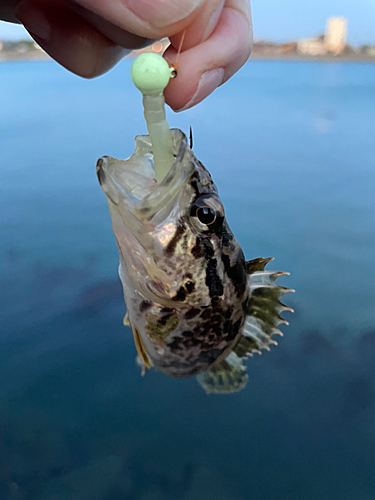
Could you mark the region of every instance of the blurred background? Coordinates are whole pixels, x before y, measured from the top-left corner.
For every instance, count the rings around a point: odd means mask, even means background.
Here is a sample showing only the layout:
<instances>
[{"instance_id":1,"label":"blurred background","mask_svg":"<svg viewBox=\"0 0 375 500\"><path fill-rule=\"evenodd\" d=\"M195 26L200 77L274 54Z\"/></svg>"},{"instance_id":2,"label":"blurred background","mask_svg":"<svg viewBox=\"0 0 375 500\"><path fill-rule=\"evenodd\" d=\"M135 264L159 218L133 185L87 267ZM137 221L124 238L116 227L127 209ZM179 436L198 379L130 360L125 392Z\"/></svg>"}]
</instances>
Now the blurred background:
<instances>
[{"instance_id":1,"label":"blurred background","mask_svg":"<svg viewBox=\"0 0 375 500\"><path fill-rule=\"evenodd\" d=\"M48 59L21 28L0 22L0 173L0 499L45 500L339 500L373 500L375 496L375 278L375 193L375 7L372 2L327 0L277 2L252 1L255 41L254 55L236 76L194 109L178 114L168 113L169 124L187 132L193 126L195 154L210 171L218 187L231 227L248 258L275 256L271 267L292 273L281 283L297 290L285 301L296 310L277 347L248 361L249 384L241 393L225 396L206 396L194 379L175 380L151 371L141 378L131 331L121 325L125 307L117 274L118 256L105 197L98 185L95 173L96 159L106 154L124 159L132 154L134 136L145 132L140 95L130 82L131 59L126 59L106 75L89 82L78 78Z\"/></svg>"}]
</instances>

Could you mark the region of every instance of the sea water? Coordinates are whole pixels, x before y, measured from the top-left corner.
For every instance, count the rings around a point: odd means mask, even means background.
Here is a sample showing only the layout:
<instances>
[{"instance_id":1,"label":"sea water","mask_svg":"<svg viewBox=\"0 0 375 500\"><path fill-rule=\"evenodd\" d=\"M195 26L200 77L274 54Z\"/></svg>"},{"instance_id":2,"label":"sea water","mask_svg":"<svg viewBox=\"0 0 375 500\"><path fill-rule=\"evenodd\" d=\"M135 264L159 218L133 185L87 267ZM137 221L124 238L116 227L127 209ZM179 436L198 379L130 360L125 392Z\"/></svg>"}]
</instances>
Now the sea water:
<instances>
[{"instance_id":1,"label":"sea water","mask_svg":"<svg viewBox=\"0 0 375 500\"><path fill-rule=\"evenodd\" d=\"M273 256L276 260L267 267L292 273L279 282L297 290L284 298L295 310L277 348L248 360L249 385L240 393L227 396L206 396L194 379L175 380L151 371L141 378L131 332L121 324L125 309L117 274L118 257L106 201L95 176L96 159L106 154L124 159L132 154L134 136L146 132L139 93L132 86L129 74L131 61L125 60L106 76L85 82L51 62L1 64L0 74L0 499L52 500L249 500L373 500L375 493L375 367L375 249L375 65L364 64L252 61L203 103L183 114L168 113L169 124L186 132L193 127L195 153L213 175L225 207L228 220L248 259Z\"/></svg>"}]
</instances>

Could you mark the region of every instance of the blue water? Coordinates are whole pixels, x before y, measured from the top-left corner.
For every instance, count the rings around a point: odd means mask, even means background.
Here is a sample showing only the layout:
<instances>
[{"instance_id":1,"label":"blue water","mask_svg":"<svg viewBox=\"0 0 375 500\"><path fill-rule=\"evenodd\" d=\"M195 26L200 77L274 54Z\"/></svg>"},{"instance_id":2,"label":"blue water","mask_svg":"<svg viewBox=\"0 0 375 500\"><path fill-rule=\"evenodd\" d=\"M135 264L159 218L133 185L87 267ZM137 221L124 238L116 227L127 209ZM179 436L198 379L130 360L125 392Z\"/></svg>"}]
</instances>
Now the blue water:
<instances>
[{"instance_id":1,"label":"blue water","mask_svg":"<svg viewBox=\"0 0 375 500\"><path fill-rule=\"evenodd\" d=\"M9 63L0 65L0 445L0 499L45 500L371 500L375 499L375 279L375 138L375 65L253 61L201 105L181 114L169 114L170 124L186 131L193 125L195 153L209 169L218 186L232 228L248 258L275 256L273 268L292 272L282 283L298 290L287 302L296 310L276 349L248 361L249 383L243 392L228 396L206 396L194 379L174 380L152 371L140 378L131 332L122 326L124 307L117 275L117 253L106 202L95 175L95 160L105 154L125 158L132 153L134 135L145 132L140 97L129 81L130 61L124 61L113 72L91 82L78 79L53 63Z\"/></svg>"}]
</instances>

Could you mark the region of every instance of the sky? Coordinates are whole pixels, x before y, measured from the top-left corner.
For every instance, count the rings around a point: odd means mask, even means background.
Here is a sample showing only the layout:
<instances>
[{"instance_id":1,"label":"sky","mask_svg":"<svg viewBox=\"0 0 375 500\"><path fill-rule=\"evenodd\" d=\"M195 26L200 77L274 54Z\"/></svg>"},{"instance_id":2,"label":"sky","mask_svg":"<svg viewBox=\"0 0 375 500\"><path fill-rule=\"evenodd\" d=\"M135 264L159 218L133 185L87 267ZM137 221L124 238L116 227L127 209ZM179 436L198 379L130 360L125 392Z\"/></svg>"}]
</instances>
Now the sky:
<instances>
[{"instance_id":1,"label":"sky","mask_svg":"<svg viewBox=\"0 0 375 500\"><path fill-rule=\"evenodd\" d=\"M326 20L329 16L345 16L348 21L348 42L354 45L361 45L367 43L375 44L375 0L252 0L252 5L254 32L255 39L278 41L287 41L305 37L316 36L324 32ZM8 23L0 22L0 39L12 40L29 37L26 31L21 27Z\"/></svg>"}]
</instances>

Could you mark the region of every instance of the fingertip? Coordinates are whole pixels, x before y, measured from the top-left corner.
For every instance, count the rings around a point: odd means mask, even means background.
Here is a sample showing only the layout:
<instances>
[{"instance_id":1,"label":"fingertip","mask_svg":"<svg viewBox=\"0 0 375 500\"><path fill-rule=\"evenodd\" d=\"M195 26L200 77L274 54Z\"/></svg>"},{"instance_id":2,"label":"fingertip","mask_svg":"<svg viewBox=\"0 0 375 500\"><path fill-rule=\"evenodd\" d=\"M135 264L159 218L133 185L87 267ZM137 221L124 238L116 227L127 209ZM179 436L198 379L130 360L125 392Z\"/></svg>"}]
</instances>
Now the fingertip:
<instances>
[{"instance_id":1,"label":"fingertip","mask_svg":"<svg viewBox=\"0 0 375 500\"><path fill-rule=\"evenodd\" d=\"M176 78L170 82L164 93L167 104L175 111L181 111L192 107L200 102L211 93L220 85L228 80L249 58L252 45L252 35L248 20L241 13L230 8L224 8L216 28L210 37L202 43L185 51L180 54ZM176 51L173 47L169 47L164 55L173 62L176 58Z\"/></svg>"},{"instance_id":2,"label":"fingertip","mask_svg":"<svg viewBox=\"0 0 375 500\"><path fill-rule=\"evenodd\" d=\"M180 112L191 108L196 105L202 101L212 93L218 87L223 83L225 76L225 72L223 68L218 68L207 71L200 76L196 89L194 93L188 101L188 102L181 107L178 103L172 102L171 108L176 112Z\"/></svg>"}]
</instances>

